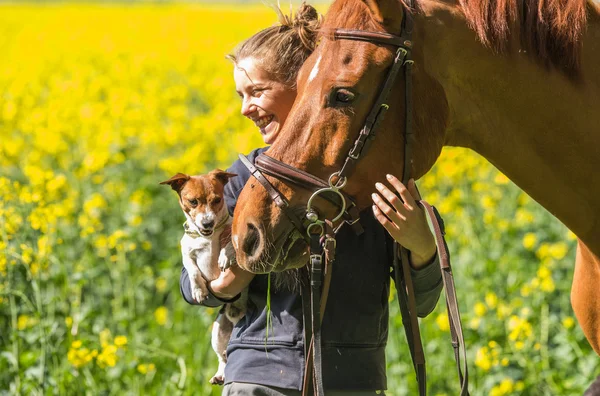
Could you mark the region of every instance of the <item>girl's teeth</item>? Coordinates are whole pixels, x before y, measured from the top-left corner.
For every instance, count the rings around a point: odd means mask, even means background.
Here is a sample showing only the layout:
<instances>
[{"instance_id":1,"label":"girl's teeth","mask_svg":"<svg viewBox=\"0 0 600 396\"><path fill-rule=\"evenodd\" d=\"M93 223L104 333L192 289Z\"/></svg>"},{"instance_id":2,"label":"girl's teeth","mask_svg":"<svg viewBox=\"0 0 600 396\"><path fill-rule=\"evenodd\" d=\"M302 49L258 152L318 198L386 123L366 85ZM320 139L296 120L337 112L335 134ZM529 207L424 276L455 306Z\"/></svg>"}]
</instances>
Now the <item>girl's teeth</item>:
<instances>
[{"instance_id":1,"label":"girl's teeth","mask_svg":"<svg viewBox=\"0 0 600 396\"><path fill-rule=\"evenodd\" d=\"M268 117L263 117L256 122L257 127L261 128L267 125L272 121L273 117L274 116L266 116Z\"/></svg>"}]
</instances>

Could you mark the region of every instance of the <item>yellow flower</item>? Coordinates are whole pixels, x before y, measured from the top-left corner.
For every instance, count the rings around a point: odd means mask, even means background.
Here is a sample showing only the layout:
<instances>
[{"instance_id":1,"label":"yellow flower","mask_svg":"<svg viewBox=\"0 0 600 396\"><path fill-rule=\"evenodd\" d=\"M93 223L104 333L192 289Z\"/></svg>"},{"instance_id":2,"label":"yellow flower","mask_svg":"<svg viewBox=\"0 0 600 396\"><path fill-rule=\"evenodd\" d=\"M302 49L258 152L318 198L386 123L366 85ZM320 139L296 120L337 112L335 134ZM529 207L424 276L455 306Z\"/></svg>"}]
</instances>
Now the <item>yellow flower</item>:
<instances>
[{"instance_id":1,"label":"yellow flower","mask_svg":"<svg viewBox=\"0 0 600 396\"><path fill-rule=\"evenodd\" d=\"M551 274L548 268L544 266L541 266L538 268L537 275L540 279L544 279L550 277Z\"/></svg>"},{"instance_id":2,"label":"yellow flower","mask_svg":"<svg viewBox=\"0 0 600 396\"><path fill-rule=\"evenodd\" d=\"M75 340L77 341L73 341L71 345L71 348L76 349L80 348L82 345L82 341L80 340Z\"/></svg>"},{"instance_id":3,"label":"yellow flower","mask_svg":"<svg viewBox=\"0 0 600 396\"><path fill-rule=\"evenodd\" d=\"M160 277L156 279L155 286L158 292L163 292L166 290L167 286L167 281L164 277Z\"/></svg>"},{"instance_id":4,"label":"yellow flower","mask_svg":"<svg viewBox=\"0 0 600 396\"><path fill-rule=\"evenodd\" d=\"M106 348L104 347L108 346L112 339L111 331L109 329L105 329L100 332L99 337L100 343L103 348Z\"/></svg>"},{"instance_id":5,"label":"yellow flower","mask_svg":"<svg viewBox=\"0 0 600 396\"><path fill-rule=\"evenodd\" d=\"M492 366L492 362L490 358L489 351L488 347L481 347L483 348L479 348L476 354L475 365L480 368L484 371L489 371Z\"/></svg>"},{"instance_id":6,"label":"yellow flower","mask_svg":"<svg viewBox=\"0 0 600 396\"><path fill-rule=\"evenodd\" d=\"M491 309L492 309L496 308L498 300L498 298L496 294L492 292L487 292L489 293L486 293L485 299L487 306Z\"/></svg>"},{"instance_id":7,"label":"yellow flower","mask_svg":"<svg viewBox=\"0 0 600 396\"><path fill-rule=\"evenodd\" d=\"M114 367L118 361L117 352L118 348L114 345L107 345L97 357L96 361L101 368L110 367Z\"/></svg>"},{"instance_id":8,"label":"yellow flower","mask_svg":"<svg viewBox=\"0 0 600 396\"><path fill-rule=\"evenodd\" d=\"M525 385L523 381L517 381L515 385L515 391L520 392L524 390L525 389Z\"/></svg>"},{"instance_id":9,"label":"yellow flower","mask_svg":"<svg viewBox=\"0 0 600 396\"><path fill-rule=\"evenodd\" d=\"M567 329L569 329L573 327L575 323L574 319L571 317L565 317L562 321L562 325Z\"/></svg>"},{"instance_id":10,"label":"yellow flower","mask_svg":"<svg viewBox=\"0 0 600 396\"><path fill-rule=\"evenodd\" d=\"M436 319L436 323L440 329L445 332L450 330L449 329L449 319L447 313L443 313L439 314Z\"/></svg>"},{"instance_id":11,"label":"yellow flower","mask_svg":"<svg viewBox=\"0 0 600 396\"><path fill-rule=\"evenodd\" d=\"M472 330L477 330L480 326L481 322L481 319L479 318L472 318L469 322L469 328L474 329Z\"/></svg>"},{"instance_id":12,"label":"yellow flower","mask_svg":"<svg viewBox=\"0 0 600 396\"><path fill-rule=\"evenodd\" d=\"M517 350L521 350L523 349L525 344L521 341L517 341L515 344L515 349Z\"/></svg>"},{"instance_id":13,"label":"yellow flower","mask_svg":"<svg viewBox=\"0 0 600 396\"><path fill-rule=\"evenodd\" d=\"M485 314L487 310L486 306L482 303L481 302L477 302L474 307L474 311L477 316L481 317Z\"/></svg>"},{"instance_id":14,"label":"yellow flower","mask_svg":"<svg viewBox=\"0 0 600 396\"><path fill-rule=\"evenodd\" d=\"M549 252L550 256L557 260L560 260L564 258L568 252L568 245L564 242L553 243L549 248Z\"/></svg>"},{"instance_id":15,"label":"yellow flower","mask_svg":"<svg viewBox=\"0 0 600 396\"><path fill-rule=\"evenodd\" d=\"M156 321L159 325L163 326L167 323L168 317L168 310L166 307L162 306L155 310L154 315Z\"/></svg>"},{"instance_id":16,"label":"yellow flower","mask_svg":"<svg viewBox=\"0 0 600 396\"><path fill-rule=\"evenodd\" d=\"M554 291L555 290L555 286L554 282L552 278L546 278L544 279L543 279L540 285L540 289L543 291L550 293Z\"/></svg>"},{"instance_id":17,"label":"yellow flower","mask_svg":"<svg viewBox=\"0 0 600 396\"><path fill-rule=\"evenodd\" d=\"M493 387L490 392L490 396L502 396L511 394L514 390L514 384L511 378L506 378L502 380L500 384Z\"/></svg>"},{"instance_id":18,"label":"yellow flower","mask_svg":"<svg viewBox=\"0 0 600 396\"><path fill-rule=\"evenodd\" d=\"M28 326L28 321L29 317L26 315L19 315L17 321L17 329L19 330L23 330L27 328Z\"/></svg>"},{"instance_id":19,"label":"yellow flower","mask_svg":"<svg viewBox=\"0 0 600 396\"><path fill-rule=\"evenodd\" d=\"M150 363L148 364L139 364L137 367L138 372L139 372L142 374L147 374L147 373L155 371L155 367L154 363Z\"/></svg>"},{"instance_id":20,"label":"yellow flower","mask_svg":"<svg viewBox=\"0 0 600 396\"><path fill-rule=\"evenodd\" d=\"M76 368L79 368L83 366L92 361L92 359L98 355L98 351L94 349L95 350L90 350L87 348L80 348L82 349L74 348L70 348L67 354L68 361Z\"/></svg>"},{"instance_id":21,"label":"yellow flower","mask_svg":"<svg viewBox=\"0 0 600 396\"><path fill-rule=\"evenodd\" d=\"M495 208L497 204L492 197L488 195L484 195L481 199L480 202L482 206L483 207L487 209L493 209Z\"/></svg>"},{"instance_id":22,"label":"yellow flower","mask_svg":"<svg viewBox=\"0 0 600 396\"><path fill-rule=\"evenodd\" d=\"M509 179L504 174L500 173L498 173L495 178L494 181L496 184L504 185L509 183Z\"/></svg>"},{"instance_id":23,"label":"yellow flower","mask_svg":"<svg viewBox=\"0 0 600 396\"><path fill-rule=\"evenodd\" d=\"M127 337L122 335L121 335L114 337L114 344L118 347L124 347L128 342Z\"/></svg>"},{"instance_id":24,"label":"yellow flower","mask_svg":"<svg viewBox=\"0 0 600 396\"><path fill-rule=\"evenodd\" d=\"M533 249L537 242L537 238L536 234L532 233L528 233L524 235L522 243L525 248L529 250Z\"/></svg>"}]
</instances>

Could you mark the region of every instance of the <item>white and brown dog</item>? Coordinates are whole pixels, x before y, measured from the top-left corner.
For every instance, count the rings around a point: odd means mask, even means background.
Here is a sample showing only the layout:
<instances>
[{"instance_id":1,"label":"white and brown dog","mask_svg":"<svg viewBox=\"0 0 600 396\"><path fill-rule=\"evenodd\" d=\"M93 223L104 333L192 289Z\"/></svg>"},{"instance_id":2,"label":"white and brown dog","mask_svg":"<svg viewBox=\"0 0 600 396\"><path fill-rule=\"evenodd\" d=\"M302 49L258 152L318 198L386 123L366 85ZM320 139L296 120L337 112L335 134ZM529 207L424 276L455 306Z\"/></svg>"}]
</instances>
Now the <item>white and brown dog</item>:
<instances>
[{"instance_id":1,"label":"white and brown dog","mask_svg":"<svg viewBox=\"0 0 600 396\"><path fill-rule=\"evenodd\" d=\"M235 263L235 252L231 243L231 227L232 219L225 204L223 194L225 185L234 174L217 169L205 175L190 176L180 173L159 184L167 184L178 193L180 205L187 219L184 225L185 232L181 240L183 263L189 276L192 297L198 302L204 301L209 295L207 283L219 277L219 273ZM222 384L224 380L224 370L226 362L226 349L234 325L245 315L247 295L244 291L241 297L233 303L226 304L214 323L212 333L212 346L219 358L219 367L217 372L209 381L214 384Z\"/></svg>"}]
</instances>

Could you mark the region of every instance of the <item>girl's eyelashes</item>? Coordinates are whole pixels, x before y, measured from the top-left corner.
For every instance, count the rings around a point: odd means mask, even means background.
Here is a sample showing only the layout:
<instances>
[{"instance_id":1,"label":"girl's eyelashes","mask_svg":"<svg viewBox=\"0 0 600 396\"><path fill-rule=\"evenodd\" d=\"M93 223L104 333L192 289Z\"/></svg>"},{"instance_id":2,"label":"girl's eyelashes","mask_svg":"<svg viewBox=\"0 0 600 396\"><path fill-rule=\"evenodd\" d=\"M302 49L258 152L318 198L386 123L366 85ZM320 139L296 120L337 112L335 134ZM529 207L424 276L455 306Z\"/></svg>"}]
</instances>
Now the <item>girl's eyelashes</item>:
<instances>
[{"instance_id":1,"label":"girl's eyelashes","mask_svg":"<svg viewBox=\"0 0 600 396\"><path fill-rule=\"evenodd\" d=\"M268 87L254 87L249 91L250 96L255 97L260 97L267 89L268 91ZM237 94L240 99L243 99L245 94L239 91L236 91Z\"/></svg>"}]
</instances>

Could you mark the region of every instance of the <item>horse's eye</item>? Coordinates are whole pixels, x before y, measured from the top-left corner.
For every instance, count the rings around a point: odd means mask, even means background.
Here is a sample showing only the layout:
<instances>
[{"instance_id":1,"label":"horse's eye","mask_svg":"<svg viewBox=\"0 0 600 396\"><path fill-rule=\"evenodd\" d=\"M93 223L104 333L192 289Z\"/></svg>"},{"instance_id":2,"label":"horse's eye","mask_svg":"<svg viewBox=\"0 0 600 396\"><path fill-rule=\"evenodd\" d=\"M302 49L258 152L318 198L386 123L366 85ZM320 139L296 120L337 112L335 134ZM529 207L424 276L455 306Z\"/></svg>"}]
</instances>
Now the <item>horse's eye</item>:
<instances>
[{"instance_id":1,"label":"horse's eye","mask_svg":"<svg viewBox=\"0 0 600 396\"><path fill-rule=\"evenodd\" d=\"M350 91L346 89L340 89L336 92L335 97L335 99L337 103L342 104L348 104L352 103L355 98L355 94Z\"/></svg>"},{"instance_id":2,"label":"horse's eye","mask_svg":"<svg viewBox=\"0 0 600 396\"><path fill-rule=\"evenodd\" d=\"M196 207L198 204L198 200L196 199L191 199L193 200L188 200L188 201L192 207Z\"/></svg>"}]
</instances>

